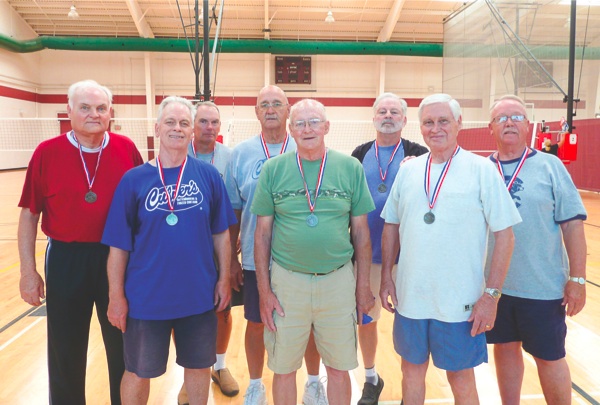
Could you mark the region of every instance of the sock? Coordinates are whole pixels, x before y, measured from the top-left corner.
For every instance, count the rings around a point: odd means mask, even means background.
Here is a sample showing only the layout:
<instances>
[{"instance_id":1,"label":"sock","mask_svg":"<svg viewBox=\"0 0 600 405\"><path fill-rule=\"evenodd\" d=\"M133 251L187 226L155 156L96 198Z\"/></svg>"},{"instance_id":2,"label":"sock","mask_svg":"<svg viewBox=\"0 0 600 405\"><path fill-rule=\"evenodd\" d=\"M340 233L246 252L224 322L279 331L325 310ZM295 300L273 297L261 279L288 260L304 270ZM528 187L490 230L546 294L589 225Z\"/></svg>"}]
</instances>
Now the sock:
<instances>
[{"instance_id":1,"label":"sock","mask_svg":"<svg viewBox=\"0 0 600 405\"><path fill-rule=\"evenodd\" d=\"M307 385L308 384L314 383L319 381L319 375L308 375Z\"/></svg>"},{"instance_id":2,"label":"sock","mask_svg":"<svg viewBox=\"0 0 600 405\"><path fill-rule=\"evenodd\" d=\"M249 383L249 387L253 385L262 385L262 378L257 378L259 379L250 379Z\"/></svg>"},{"instance_id":3,"label":"sock","mask_svg":"<svg viewBox=\"0 0 600 405\"><path fill-rule=\"evenodd\" d=\"M367 369L365 369L365 381L373 385L377 385L379 380L378 375L376 371L374 365L374 367Z\"/></svg>"},{"instance_id":4,"label":"sock","mask_svg":"<svg viewBox=\"0 0 600 405\"><path fill-rule=\"evenodd\" d=\"M226 368L226 363L225 359L226 355L225 353L221 354L216 354L216 362L213 367L214 370L220 370Z\"/></svg>"}]
</instances>

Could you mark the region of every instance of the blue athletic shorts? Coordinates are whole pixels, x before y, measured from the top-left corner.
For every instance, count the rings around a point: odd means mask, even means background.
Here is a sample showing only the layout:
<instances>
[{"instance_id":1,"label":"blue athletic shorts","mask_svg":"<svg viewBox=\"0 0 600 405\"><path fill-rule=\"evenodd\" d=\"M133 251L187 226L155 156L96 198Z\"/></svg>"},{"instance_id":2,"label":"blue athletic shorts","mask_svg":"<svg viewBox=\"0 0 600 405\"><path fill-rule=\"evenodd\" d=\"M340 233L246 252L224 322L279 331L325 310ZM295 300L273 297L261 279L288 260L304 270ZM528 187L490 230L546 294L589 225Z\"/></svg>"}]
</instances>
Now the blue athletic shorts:
<instances>
[{"instance_id":1,"label":"blue athletic shorts","mask_svg":"<svg viewBox=\"0 0 600 405\"><path fill-rule=\"evenodd\" d=\"M244 316L246 320L257 323L262 323L260 315L260 306L258 289L257 285L256 272L252 270L243 270L244 285L243 288L244 312Z\"/></svg>"},{"instance_id":2,"label":"blue athletic shorts","mask_svg":"<svg viewBox=\"0 0 600 405\"><path fill-rule=\"evenodd\" d=\"M201 314L170 320L141 320L128 317L126 331L123 335L125 367L127 371L134 373L141 378L155 378L165 373L167 364L171 335L173 330L177 357L175 362L184 368L199 369L211 367L216 361L216 339L217 321L215 312L211 310Z\"/></svg>"},{"instance_id":3,"label":"blue athletic shorts","mask_svg":"<svg viewBox=\"0 0 600 405\"><path fill-rule=\"evenodd\" d=\"M499 300L496 320L493 329L486 333L488 343L497 343L522 342L523 349L534 357L548 361L554 361L566 357L565 342L567 331L565 306L561 305L563 299L551 300L541 300L521 298L503 294Z\"/></svg>"},{"instance_id":4,"label":"blue athletic shorts","mask_svg":"<svg viewBox=\"0 0 600 405\"><path fill-rule=\"evenodd\" d=\"M449 371L458 371L471 368L488 361L486 339L483 333L471 338L470 333L473 323L465 322L449 323L431 319L413 319L407 318L395 312L393 332L394 346L396 351L403 359L415 364L423 364L431 354L435 367Z\"/></svg>"}]
</instances>

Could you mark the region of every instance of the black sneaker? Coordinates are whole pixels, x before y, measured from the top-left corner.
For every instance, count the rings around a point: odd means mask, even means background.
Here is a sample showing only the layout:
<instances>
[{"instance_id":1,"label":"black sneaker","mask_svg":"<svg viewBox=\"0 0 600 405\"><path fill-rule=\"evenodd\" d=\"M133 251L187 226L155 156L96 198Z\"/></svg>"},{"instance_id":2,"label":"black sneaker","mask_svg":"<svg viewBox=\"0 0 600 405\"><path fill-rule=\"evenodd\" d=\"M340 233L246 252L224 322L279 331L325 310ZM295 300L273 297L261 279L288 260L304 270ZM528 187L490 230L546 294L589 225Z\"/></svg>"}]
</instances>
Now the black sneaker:
<instances>
[{"instance_id":1,"label":"black sneaker","mask_svg":"<svg viewBox=\"0 0 600 405\"><path fill-rule=\"evenodd\" d=\"M384 386L384 382L382 378L378 374L378 381L377 386L367 382L364 383L364 387L363 389L362 396L356 405L377 405L379 397L382 391Z\"/></svg>"}]
</instances>

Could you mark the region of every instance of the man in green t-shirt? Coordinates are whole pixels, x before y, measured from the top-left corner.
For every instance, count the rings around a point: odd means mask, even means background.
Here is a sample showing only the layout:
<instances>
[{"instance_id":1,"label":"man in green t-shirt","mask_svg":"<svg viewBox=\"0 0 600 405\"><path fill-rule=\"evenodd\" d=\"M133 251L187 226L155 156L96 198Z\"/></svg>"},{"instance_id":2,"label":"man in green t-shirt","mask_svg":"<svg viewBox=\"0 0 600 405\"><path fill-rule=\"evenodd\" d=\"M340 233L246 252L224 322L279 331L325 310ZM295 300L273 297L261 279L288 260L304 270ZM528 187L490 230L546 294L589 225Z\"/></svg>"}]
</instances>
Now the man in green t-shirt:
<instances>
[{"instance_id":1,"label":"man in green t-shirt","mask_svg":"<svg viewBox=\"0 0 600 405\"><path fill-rule=\"evenodd\" d=\"M303 99L293 106L290 113L289 130L297 145L297 152L288 152L266 162L260 175L251 210L257 217L255 237L255 262L260 301L261 318L265 326L265 345L268 355L268 366L275 374L273 385L274 403L296 403L296 370L301 367L304 351L312 329L328 375L327 397L331 403L350 404L351 388L348 371L358 366L356 351L356 319L373 306L374 300L369 284L369 271L371 260L371 250L367 214L375 208L362 167L356 159L326 148L324 140L330 125L323 105L315 100ZM353 274L351 259L354 253L358 268L356 279ZM268 268L273 258L271 274Z\"/></svg>"}]
</instances>

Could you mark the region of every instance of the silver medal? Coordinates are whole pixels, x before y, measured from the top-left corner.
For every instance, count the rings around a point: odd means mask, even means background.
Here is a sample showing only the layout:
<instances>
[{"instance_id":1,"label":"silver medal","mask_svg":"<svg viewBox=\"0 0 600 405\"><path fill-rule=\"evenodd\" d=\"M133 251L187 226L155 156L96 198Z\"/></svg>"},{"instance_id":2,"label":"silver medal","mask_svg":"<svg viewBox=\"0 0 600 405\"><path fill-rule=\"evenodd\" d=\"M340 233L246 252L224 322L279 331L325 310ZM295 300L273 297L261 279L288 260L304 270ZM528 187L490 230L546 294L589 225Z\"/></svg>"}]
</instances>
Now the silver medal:
<instances>
[{"instance_id":1,"label":"silver medal","mask_svg":"<svg viewBox=\"0 0 600 405\"><path fill-rule=\"evenodd\" d=\"M426 224L432 224L435 220L435 215L430 211L424 215L423 219Z\"/></svg>"},{"instance_id":2,"label":"silver medal","mask_svg":"<svg viewBox=\"0 0 600 405\"><path fill-rule=\"evenodd\" d=\"M377 189L380 193L385 193L387 190L387 186L383 183L379 184L379 185Z\"/></svg>"},{"instance_id":3,"label":"silver medal","mask_svg":"<svg viewBox=\"0 0 600 405\"><path fill-rule=\"evenodd\" d=\"M166 218L166 221L168 225L173 226L177 224L178 222L178 218L175 214L171 212Z\"/></svg>"},{"instance_id":4,"label":"silver medal","mask_svg":"<svg viewBox=\"0 0 600 405\"><path fill-rule=\"evenodd\" d=\"M86 193L84 198L87 203L92 203L96 202L97 198L97 197L96 193L95 193L90 190Z\"/></svg>"},{"instance_id":5,"label":"silver medal","mask_svg":"<svg viewBox=\"0 0 600 405\"><path fill-rule=\"evenodd\" d=\"M318 223L318 218L315 214L311 213L306 219L306 222L309 227L315 227Z\"/></svg>"}]
</instances>

